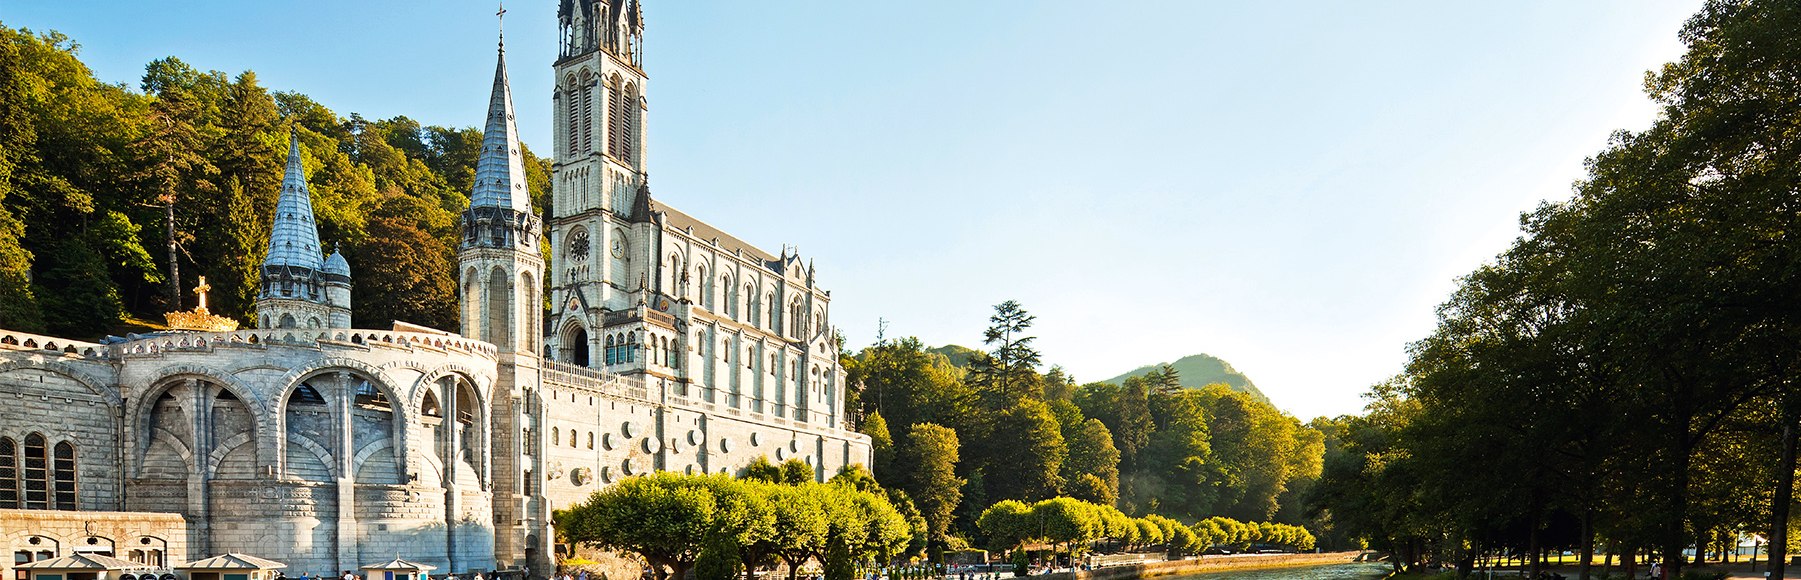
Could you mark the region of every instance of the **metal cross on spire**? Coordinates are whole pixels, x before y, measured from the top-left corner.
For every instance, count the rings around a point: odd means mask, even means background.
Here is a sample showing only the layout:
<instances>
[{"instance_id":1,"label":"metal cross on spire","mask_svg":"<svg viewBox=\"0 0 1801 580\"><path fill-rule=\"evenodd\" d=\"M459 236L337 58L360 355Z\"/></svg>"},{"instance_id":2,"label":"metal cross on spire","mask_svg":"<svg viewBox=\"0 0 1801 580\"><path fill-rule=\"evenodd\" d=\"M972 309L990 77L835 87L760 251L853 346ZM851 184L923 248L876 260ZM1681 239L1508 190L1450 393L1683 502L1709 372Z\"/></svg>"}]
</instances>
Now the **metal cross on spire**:
<instances>
[{"instance_id":1,"label":"metal cross on spire","mask_svg":"<svg viewBox=\"0 0 1801 580\"><path fill-rule=\"evenodd\" d=\"M504 15L506 11L504 7L504 1L498 3L497 20L497 28L499 31L499 40L500 48L504 51Z\"/></svg>"}]
</instances>

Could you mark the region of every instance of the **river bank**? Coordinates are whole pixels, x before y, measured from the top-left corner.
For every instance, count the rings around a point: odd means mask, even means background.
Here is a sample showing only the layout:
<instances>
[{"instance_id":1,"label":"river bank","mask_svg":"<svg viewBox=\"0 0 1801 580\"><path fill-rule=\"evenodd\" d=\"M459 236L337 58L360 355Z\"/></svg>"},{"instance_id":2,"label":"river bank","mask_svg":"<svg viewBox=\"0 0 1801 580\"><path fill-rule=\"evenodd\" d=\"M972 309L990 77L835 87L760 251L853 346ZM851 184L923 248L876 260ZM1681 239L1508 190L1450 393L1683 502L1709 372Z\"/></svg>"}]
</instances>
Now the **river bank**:
<instances>
[{"instance_id":1,"label":"river bank","mask_svg":"<svg viewBox=\"0 0 1801 580\"><path fill-rule=\"evenodd\" d=\"M1106 567L1093 570L1054 573L1033 577L1045 580L1133 580L1150 577L1244 570L1270 569L1350 563L1355 560L1359 552L1335 552L1334 553L1207 556L1192 559Z\"/></svg>"}]
</instances>

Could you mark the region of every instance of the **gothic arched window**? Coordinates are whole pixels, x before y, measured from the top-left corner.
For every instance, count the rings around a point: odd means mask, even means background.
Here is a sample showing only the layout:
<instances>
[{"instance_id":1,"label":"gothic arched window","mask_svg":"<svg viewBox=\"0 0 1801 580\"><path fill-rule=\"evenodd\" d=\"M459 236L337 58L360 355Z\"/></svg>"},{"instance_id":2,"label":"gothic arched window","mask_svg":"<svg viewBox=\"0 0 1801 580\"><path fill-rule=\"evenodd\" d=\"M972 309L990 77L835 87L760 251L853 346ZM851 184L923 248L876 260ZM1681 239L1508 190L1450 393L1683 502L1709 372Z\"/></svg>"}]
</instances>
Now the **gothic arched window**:
<instances>
[{"instance_id":1,"label":"gothic arched window","mask_svg":"<svg viewBox=\"0 0 1801 580\"><path fill-rule=\"evenodd\" d=\"M616 158L622 158L624 110L624 96L620 79L616 74L608 79L606 86L609 101L607 127L608 142L607 153Z\"/></svg>"},{"instance_id":2,"label":"gothic arched window","mask_svg":"<svg viewBox=\"0 0 1801 580\"><path fill-rule=\"evenodd\" d=\"M76 455L75 448L71 443L65 441L57 444L54 448L53 472L55 509L72 511L77 509Z\"/></svg>"},{"instance_id":3,"label":"gothic arched window","mask_svg":"<svg viewBox=\"0 0 1801 580\"><path fill-rule=\"evenodd\" d=\"M614 337L610 335L605 337L604 348L604 364L609 366L617 363L616 347Z\"/></svg>"},{"instance_id":4,"label":"gothic arched window","mask_svg":"<svg viewBox=\"0 0 1801 580\"><path fill-rule=\"evenodd\" d=\"M628 165L634 164L636 157L636 134L638 129L640 108L638 91L635 84L628 83L623 95L624 119L622 123L624 133L621 138L621 159Z\"/></svg>"},{"instance_id":5,"label":"gothic arched window","mask_svg":"<svg viewBox=\"0 0 1801 580\"><path fill-rule=\"evenodd\" d=\"M0 437L0 509L12 509L20 507L19 503L18 456L18 447L13 439Z\"/></svg>"},{"instance_id":6,"label":"gothic arched window","mask_svg":"<svg viewBox=\"0 0 1801 580\"><path fill-rule=\"evenodd\" d=\"M591 76L584 75L580 89L581 93L581 135L582 143L581 152L586 153L594 151L592 135L593 131L593 106L595 82Z\"/></svg>"},{"instance_id":7,"label":"gothic arched window","mask_svg":"<svg viewBox=\"0 0 1801 580\"><path fill-rule=\"evenodd\" d=\"M756 291L753 285L747 285L745 289L745 300L748 306L750 324L754 327L762 327L761 312L761 304L756 295Z\"/></svg>"},{"instance_id":8,"label":"gothic arched window","mask_svg":"<svg viewBox=\"0 0 1801 580\"><path fill-rule=\"evenodd\" d=\"M49 509L49 471L47 447L44 437L38 434L31 434L24 439L22 469L20 480L23 496L19 506L24 509Z\"/></svg>"},{"instance_id":9,"label":"gothic arched window","mask_svg":"<svg viewBox=\"0 0 1801 580\"><path fill-rule=\"evenodd\" d=\"M573 157L580 151L581 117L579 92L575 79L572 75L566 78L565 83L567 90L565 99L564 97L566 121L568 133L568 153Z\"/></svg>"},{"instance_id":10,"label":"gothic arched window","mask_svg":"<svg viewBox=\"0 0 1801 580\"><path fill-rule=\"evenodd\" d=\"M443 417L443 412L436 396L432 391L427 391L424 396L424 399L421 405L421 415L425 417Z\"/></svg>"}]
</instances>

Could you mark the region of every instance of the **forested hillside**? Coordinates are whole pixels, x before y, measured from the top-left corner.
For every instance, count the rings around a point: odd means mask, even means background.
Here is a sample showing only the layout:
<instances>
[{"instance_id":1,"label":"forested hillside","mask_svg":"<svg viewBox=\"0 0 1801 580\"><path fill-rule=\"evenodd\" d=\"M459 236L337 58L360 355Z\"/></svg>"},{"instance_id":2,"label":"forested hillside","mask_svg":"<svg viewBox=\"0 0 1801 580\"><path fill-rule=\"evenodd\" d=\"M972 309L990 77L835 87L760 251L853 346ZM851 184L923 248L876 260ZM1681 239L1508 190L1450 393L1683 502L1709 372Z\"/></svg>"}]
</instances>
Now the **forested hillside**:
<instances>
[{"instance_id":1,"label":"forested hillside","mask_svg":"<svg viewBox=\"0 0 1801 580\"><path fill-rule=\"evenodd\" d=\"M1212 516L1319 526L1302 514L1302 499L1320 475L1324 441L1322 433L1262 401L1224 385L1185 389L1181 372L1169 365L1116 382L1075 384L1059 366L1044 369L1030 332L1034 317L1014 302L997 305L982 351L953 346L928 349L916 339L884 340L843 358L865 415L863 430L876 442L875 475L885 487L897 489L895 503L922 516L934 546L954 546L965 540L984 543L975 520L985 509L1007 499L1030 503L1063 495L1119 509L1131 515L1162 514L1193 523Z\"/></svg>"},{"instance_id":2,"label":"forested hillside","mask_svg":"<svg viewBox=\"0 0 1801 580\"><path fill-rule=\"evenodd\" d=\"M1183 357L1172 363L1164 363L1143 366L1104 382L1119 384L1131 377L1149 375L1158 371L1164 366L1172 367L1179 373L1181 385L1188 388L1202 388L1216 384L1224 384L1237 391L1242 392L1261 402L1268 403L1269 399L1253 384L1249 377L1238 371L1227 362L1217 357L1203 353Z\"/></svg>"},{"instance_id":3,"label":"forested hillside","mask_svg":"<svg viewBox=\"0 0 1801 580\"><path fill-rule=\"evenodd\" d=\"M402 116L378 121L337 114L297 91L271 91L251 72L202 71L172 56L148 63L136 87L103 83L80 61L77 43L59 34L0 27L0 327L82 338L155 325L164 311L192 308L197 275L208 278L212 311L249 322L291 130L299 136L323 243L340 247L354 271L356 325L375 329L397 319L455 331L454 245L457 215L466 204L481 139L480 129L426 126ZM526 151L528 183L539 210L549 186L547 163ZM469 86L471 123L478 123L489 86Z\"/></svg>"}]
</instances>

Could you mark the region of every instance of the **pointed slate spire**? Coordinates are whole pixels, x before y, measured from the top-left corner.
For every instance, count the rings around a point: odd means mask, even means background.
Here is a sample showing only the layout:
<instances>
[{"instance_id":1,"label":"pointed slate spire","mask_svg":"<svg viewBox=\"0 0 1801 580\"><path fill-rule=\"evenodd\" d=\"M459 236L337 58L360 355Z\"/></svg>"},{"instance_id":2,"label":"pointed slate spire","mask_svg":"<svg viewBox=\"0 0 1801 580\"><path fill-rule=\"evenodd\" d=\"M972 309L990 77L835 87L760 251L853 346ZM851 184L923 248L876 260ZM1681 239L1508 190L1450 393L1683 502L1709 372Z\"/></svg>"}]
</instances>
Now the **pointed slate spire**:
<instances>
[{"instance_id":1,"label":"pointed slate spire","mask_svg":"<svg viewBox=\"0 0 1801 580\"><path fill-rule=\"evenodd\" d=\"M524 167L516 129L504 55L504 44L499 54L481 152L476 165L476 176L471 198L471 208L488 207L499 207L527 214L532 214L529 191L526 186Z\"/></svg>"},{"instance_id":2,"label":"pointed slate spire","mask_svg":"<svg viewBox=\"0 0 1801 580\"><path fill-rule=\"evenodd\" d=\"M298 267L316 270L322 269L322 253L308 187L301 161L297 133L291 130L288 163L277 205L266 259L264 267L281 266Z\"/></svg>"}]
</instances>

